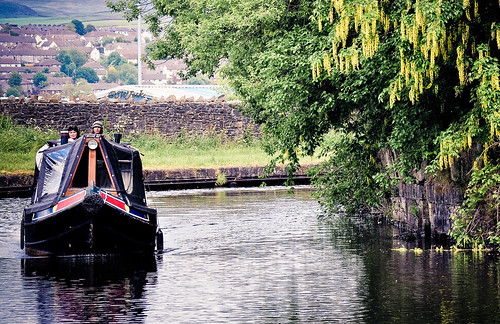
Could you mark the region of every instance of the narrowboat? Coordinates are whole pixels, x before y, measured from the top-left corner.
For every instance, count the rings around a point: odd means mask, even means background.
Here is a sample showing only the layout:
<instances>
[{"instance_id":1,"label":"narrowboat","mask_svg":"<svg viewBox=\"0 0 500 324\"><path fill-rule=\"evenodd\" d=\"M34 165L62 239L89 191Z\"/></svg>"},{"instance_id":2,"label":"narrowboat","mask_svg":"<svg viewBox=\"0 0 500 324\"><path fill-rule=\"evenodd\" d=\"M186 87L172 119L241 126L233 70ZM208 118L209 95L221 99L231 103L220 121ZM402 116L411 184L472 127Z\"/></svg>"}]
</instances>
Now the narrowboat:
<instances>
[{"instance_id":1,"label":"narrowboat","mask_svg":"<svg viewBox=\"0 0 500 324\"><path fill-rule=\"evenodd\" d=\"M163 237L157 221L157 211L147 205L140 152L126 143L120 143L119 136L115 136L115 142L106 136L98 134L86 134L72 142L64 143L63 139L41 152L41 162L36 169L31 204L25 207L21 224L21 247L29 255L55 255L129 253L153 253L163 248Z\"/></svg>"}]
</instances>

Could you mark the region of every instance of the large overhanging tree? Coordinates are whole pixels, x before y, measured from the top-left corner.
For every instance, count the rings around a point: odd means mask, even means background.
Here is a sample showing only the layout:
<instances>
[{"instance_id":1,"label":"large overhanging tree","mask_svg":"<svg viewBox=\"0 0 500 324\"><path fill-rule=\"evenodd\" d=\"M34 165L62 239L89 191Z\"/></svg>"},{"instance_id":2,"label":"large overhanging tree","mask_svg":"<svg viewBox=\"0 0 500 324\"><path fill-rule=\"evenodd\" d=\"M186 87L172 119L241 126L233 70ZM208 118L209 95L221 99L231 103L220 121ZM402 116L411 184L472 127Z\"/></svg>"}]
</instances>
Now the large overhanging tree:
<instances>
[{"instance_id":1,"label":"large overhanging tree","mask_svg":"<svg viewBox=\"0 0 500 324\"><path fill-rule=\"evenodd\" d=\"M243 101L243 110L256 121L272 139L266 147L276 158L274 162L287 162L293 171L301 154L311 154L317 149L326 133L336 131L337 139L326 148L327 161L314 181L326 207L332 208L341 205L349 211L379 205L390 188L388 173L410 182L412 173L424 161L429 161L428 172L447 174L467 188L466 199L459 213L454 216L454 236L460 244L498 242L500 179L499 152L500 126L499 92L500 1L474 0L324 0L308 1L286 0L164 0L121 0L109 5L134 20L140 12L157 38L149 47L150 59L181 58L189 65L188 75L218 73L229 81L232 88ZM391 152L396 159L385 170L378 157L382 149ZM460 168L464 170L458 178L455 171Z\"/></svg>"}]
</instances>

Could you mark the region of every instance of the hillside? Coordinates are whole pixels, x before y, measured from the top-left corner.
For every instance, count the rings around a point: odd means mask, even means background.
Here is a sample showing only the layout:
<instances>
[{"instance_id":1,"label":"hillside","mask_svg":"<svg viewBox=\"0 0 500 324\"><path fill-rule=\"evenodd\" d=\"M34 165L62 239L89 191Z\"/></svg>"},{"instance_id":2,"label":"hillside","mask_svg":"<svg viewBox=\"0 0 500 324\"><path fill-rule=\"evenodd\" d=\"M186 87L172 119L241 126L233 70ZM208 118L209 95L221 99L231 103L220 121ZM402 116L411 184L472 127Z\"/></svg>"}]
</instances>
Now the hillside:
<instances>
[{"instance_id":1,"label":"hillside","mask_svg":"<svg viewBox=\"0 0 500 324\"><path fill-rule=\"evenodd\" d=\"M107 6L105 0L85 0L87 1L76 0L0 0L0 10L2 13L9 14L9 16L4 16L0 15L0 18L20 18L28 16L57 17L94 17L97 19L117 19L121 18L121 14L113 14Z\"/></svg>"},{"instance_id":2,"label":"hillside","mask_svg":"<svg viewBox=\"0 0 500 324\"><path fill-rule=\"evenodd\" d=\"M0 0L0 18L9 18L28 17L32 17L43 16L37 12L29 7L20 3L16 3L8 1Z\"/></svg>"}]
</instances>

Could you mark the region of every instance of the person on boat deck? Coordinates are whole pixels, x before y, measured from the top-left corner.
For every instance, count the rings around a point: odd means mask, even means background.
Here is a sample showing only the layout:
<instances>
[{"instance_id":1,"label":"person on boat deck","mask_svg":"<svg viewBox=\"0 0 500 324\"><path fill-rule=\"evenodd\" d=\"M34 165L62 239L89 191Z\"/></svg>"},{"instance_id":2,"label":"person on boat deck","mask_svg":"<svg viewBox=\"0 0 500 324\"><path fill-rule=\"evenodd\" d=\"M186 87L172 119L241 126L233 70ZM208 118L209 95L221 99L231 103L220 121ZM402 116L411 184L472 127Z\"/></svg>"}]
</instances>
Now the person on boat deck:
<instances>
[{"instance_id":1,"label":"person on boat deck","mask_svg":"<svg viewBox=\"0 0 500 324\"><path fill-rule=\"evenodd\" d=\"M39 170L40 169L43 155L43 151L44 151L51 146L49 144L45 144L37 151L35 159L37 169ZM80 134L79 133L78 127L74 126L70 126L69 128L68 126L68 136L69 134L68 142L72 142L79 138Z\"/></svg>"},{"instance_id":2,"label":"person on boat deck","mask_svg":"<svg viewBox=\"0 0 500 324\"><path fill-rule=\"evenodd\" d=\"M79 130L77 126L72 126L68 127L68 136L69 134L68 142L72 142L79 138L80 137Z\"/></svg>"},{"instance_id":3,"label":"person on boat deck","mask_svg":"<svg viewBox=\"0 0 500 324\"><path fill-rule=\"evenodd\" d=\"M102 187L112 187L112 185L104 160L100 158L98 158L96 162L97 174L97 181L96 185ZM103 132L103 123L100 121L95 121L92 125L92 133L96 134L100 134L103 137L108 140L110 140L108 136Z\"/></svg>"},{"instance_id":4,"label":"person on boat deck","mask_svg":"<svg viewBox=\"0 0 500 324\"><path fill-rule=\"evenodd\" d=\"M103 134L103 123L100 121L95 121L92 125L92 133L99 134Z\"/></svg>"}]
</instances>

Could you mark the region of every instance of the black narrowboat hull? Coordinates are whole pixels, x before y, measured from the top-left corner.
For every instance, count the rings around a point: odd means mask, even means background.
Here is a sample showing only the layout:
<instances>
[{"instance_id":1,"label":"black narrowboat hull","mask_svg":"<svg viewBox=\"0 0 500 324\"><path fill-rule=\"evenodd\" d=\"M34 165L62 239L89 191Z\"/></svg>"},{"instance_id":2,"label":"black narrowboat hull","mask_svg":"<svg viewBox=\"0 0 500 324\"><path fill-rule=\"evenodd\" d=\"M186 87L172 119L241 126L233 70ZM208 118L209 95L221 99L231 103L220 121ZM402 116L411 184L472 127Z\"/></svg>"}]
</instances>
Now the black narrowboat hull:
<instances>
[{"instance_id":1,"label":"black narrowboat hull","mask_svg":"<svg viewBox=\"0 0 500 324\"><path fill-rule=\"evenodd\" d=\"M156 211L151 209L143 209L129 206L119 197L108 193L104 190L90 191L85 189L73 195L60 200L56 205L46 209L24 215L22 229L24 236L24 246L28 255L64 255L81 254L126 253L154 253L157 239L162 232L158 232Z\"/></svg>"}]
</instances>

